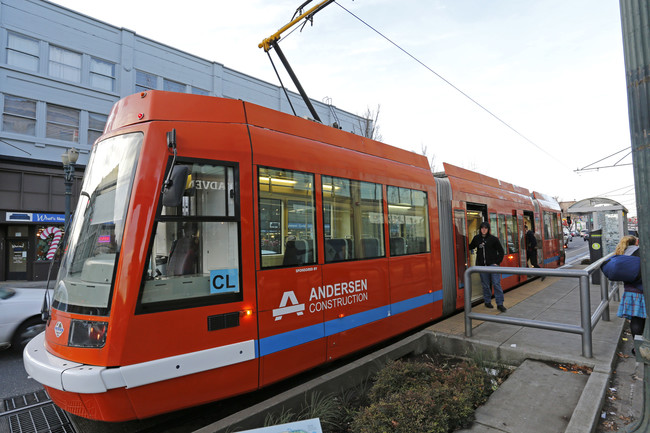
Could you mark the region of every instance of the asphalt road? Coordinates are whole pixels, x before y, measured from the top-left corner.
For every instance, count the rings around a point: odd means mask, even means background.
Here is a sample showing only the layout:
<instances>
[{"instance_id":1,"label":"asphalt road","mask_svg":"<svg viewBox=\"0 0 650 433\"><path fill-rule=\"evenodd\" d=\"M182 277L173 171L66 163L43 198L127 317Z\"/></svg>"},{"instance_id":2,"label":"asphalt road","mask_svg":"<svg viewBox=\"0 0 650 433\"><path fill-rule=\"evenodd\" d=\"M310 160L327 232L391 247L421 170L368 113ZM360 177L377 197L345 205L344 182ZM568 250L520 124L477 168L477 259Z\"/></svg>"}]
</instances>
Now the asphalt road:
<instances>
[{"instance_id":1,"label":"asphalt road","mask_svg":"<svg viewBox=\"0 0 650 433\"><path fill-rule=\"evenodd\" d=\"M42 389L42 386L34 380L29 378L23 366L22 353L9 349L4 350L0 350L0 400L7 397L12 397L34 392Z\"/></svg>"},{"instance_id":2,"label":"asphalt road","mask_svg":"<svg viewBox=\"0 0 650 433\"><path fill-rule=\"evenodd\" d=\"M568 247L565 251L566 255L566 263L569 264L574 260L585 255L589 255L589 242L580 237L576 237L568 242Z\"/></svg>"}]
</instances>

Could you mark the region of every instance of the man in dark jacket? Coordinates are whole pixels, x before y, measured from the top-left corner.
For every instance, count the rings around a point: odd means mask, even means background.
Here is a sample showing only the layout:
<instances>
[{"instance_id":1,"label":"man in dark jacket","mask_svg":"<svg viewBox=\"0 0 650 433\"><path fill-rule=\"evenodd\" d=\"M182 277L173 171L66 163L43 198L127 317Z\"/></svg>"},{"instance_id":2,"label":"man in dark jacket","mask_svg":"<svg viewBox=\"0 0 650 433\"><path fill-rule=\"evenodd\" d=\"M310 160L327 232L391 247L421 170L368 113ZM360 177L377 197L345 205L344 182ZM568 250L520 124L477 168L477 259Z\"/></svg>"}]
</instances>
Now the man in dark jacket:
<instances>
[{"instance_id":1,"label":"man in dark jacket","mask_svg":"<svg viewBox=\"0 0 650 433\"><path fill-rule=\"evenodd\" d=\"M499 266L504 256L504 251L502 246L497 237L490 234L490 223L483 221L480 226L480 232L472 240L469 246L470 250L478 248L476 266ZM480 273L481 285L482 285L484 301L487 308L493 308L491 303L492 291L489 284L492 283L495 298L498 310L504 312L508 309L503 305L504 299L503 291L500 283L501 275L497 274Z\"/></svg>"},{"instance_id":2,"label":"man in dark jacket","mask_svg":"<svg viewBox=\"0 0 650 433\"><path fill-rule=\"evenodd\" d=\"M525 236L526 254L527 258L530 262L531 266L535 268L540 268L537 262L537 241L534 232L531 230L529 230L527 225L524 225Z\"/></svg>"}]
</instances>

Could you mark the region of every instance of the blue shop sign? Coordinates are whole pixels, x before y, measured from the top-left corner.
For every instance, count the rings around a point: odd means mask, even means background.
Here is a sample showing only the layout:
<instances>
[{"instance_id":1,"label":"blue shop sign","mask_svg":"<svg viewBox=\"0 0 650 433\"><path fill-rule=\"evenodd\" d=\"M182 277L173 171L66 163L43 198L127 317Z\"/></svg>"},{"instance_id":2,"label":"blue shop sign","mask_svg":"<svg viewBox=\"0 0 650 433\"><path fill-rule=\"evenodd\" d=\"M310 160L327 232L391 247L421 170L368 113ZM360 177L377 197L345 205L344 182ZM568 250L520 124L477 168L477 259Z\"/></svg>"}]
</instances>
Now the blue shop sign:
<instances>
[{"instance_id":1,"label":"blue shop sign","mask_svg":"<svg viewBox=\"0 0 650 433\"><path fill-rule=\"evenodd\" d=\"M6 222L27 222L50 223L56 223L65 224L65 215L63 214L30 213L22 212L6 212Z\"/></svg>"}]
</instances>

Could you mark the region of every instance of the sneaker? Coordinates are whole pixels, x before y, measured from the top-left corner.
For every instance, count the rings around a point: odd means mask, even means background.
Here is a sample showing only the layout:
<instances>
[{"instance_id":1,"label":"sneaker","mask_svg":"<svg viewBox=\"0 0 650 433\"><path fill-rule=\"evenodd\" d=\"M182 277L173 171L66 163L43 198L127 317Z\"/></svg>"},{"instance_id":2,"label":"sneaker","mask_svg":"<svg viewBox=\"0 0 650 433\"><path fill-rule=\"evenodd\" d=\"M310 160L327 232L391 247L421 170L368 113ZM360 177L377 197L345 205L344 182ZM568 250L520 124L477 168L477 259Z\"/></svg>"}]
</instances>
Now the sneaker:
<instances>
[{"instance_id":1,"label":"sneaker","mask_svg":"<svg viewBox=\"0 0 650 433\"><path fill-rule=\"evenodd\" d=\"M507 310L507 308L506 307L502 305L498 305L497 308L500 312L506 312Z\"/></svg>"}]
</instances>

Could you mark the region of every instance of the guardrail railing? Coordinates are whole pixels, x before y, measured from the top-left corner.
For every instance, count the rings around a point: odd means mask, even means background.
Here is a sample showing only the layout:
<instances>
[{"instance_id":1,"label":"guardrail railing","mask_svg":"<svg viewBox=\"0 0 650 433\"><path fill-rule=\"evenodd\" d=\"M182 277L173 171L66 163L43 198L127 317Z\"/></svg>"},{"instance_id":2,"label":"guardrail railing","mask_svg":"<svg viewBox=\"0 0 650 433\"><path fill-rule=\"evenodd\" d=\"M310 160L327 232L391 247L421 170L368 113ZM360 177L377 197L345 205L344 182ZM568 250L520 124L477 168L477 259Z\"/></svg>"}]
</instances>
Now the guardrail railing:
<instances>
[{"instance_id":1,"label":"guardrail railing","mask_svg":"<svg viewBox=\"0 0 650 433\"><path fill-rule=\"evenodd\" d=\"M593 358L592 341L592 330L601 318L605 321L609 321L609 302L613 293L618 300L618 286L614 285L610 291L608 281L600 269L602 264L615 253L611 253L581 270L573 269L523 268L484 266L473 266L466 270L464 276L465 304L465 336L472 337L472 320L478 320L544 329L582 335L582 357ZM580 287L580 305L581 325L542 321L530 319L487 314L472 312L471 287L471 277L473 273L508 274L549 277L550 276L578 278ZM591 315L590 288L589 278L593 272L600 272L600 287L601 301L595 311Z\"/></svg>"}]
</instances>

